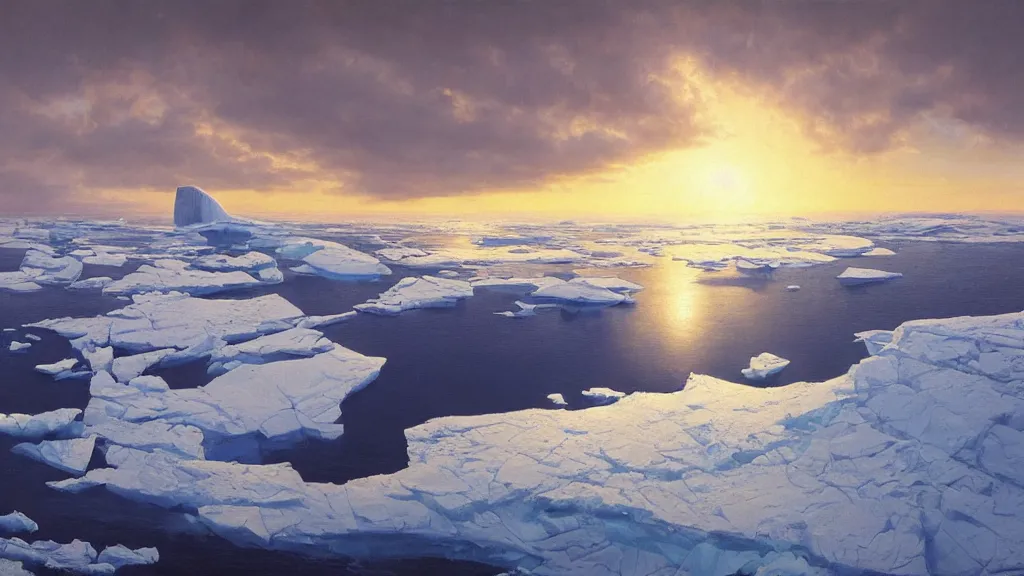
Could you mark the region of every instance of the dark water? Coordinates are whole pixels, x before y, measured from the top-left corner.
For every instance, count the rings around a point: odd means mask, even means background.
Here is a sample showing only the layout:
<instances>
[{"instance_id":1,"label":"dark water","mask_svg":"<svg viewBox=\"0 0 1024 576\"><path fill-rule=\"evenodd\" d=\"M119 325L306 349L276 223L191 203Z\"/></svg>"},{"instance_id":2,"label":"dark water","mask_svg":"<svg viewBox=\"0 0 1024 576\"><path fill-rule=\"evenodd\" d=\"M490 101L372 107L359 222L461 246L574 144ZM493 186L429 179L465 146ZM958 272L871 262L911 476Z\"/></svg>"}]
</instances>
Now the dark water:
<instances>
[{"instance_id":1,"label":"dark water","mask_svg":"<svg viewBox=\"0 0 1024 576\"><path fill-rule=\"evenodd\" d=\"M700 273L668 259L651 269L611 271L645 286L634 306L621 306L594 313L541 312L538 316L515 321L491 313L511 309L516 295L483 290L453 309L412 311L396 317L361 316L323 330L330 339L359 352L389 359L378 380L343 402L344 437L332 443L313 442L271 456L271 461L290 461L306 480L340 482L356 477L397 471L407 464L404 430L434 417L502 412L549 405L546 394L563 393L571 409L586 406L579 391L598 385L626 391L678 391L691 371L738 381L750 357L766 350L792 360L791 365L767 386L802 380L818 381L840 375L866 354L862 345L853 343L853 332L872 329L891 329L910 319L1014 312L1024 308L1024 246L918 244L893 247L901 251L894 257L847 259L815 268L780 270L770 279L735 278L722 273ZM65 477L62 473L8 454L11 440L0 436L0 513L19 508L44 528L32 538L66 541L76 537L101 545L158 546L162 562L125 574L493 574L499 571L470 564L420 560L355 566L346 561L313 561L282 554L238 549L216 539L165 530L166 514L153 508L124 502L101 491L67 496L47 489L42 482ZM24 356L5 352L11 336L4 333L0 355L0 412L36 412L69 406L84 407L88 397L82 382L56 382L32 372L32 365L64 358L70 349L62 339L47 335ZM291 277L282 285L233 295L238 298L275 290L309 314L338 313L388 288L401 274L382 282L344 283L313 277ZM96 314L120 307L125 303L90 292L70 294L58 288L35 294L0 294L0 326L7 327L54 316ZM833 277L850 265L903 272L904 279L856 288L841 287ZM178 387L204 383L204 366L179 367L166 375ZM0 256L0 270L16 269L20 256ZM787 284L800 284L800 292L785 292Z\"/></svg>"}]
</instances>

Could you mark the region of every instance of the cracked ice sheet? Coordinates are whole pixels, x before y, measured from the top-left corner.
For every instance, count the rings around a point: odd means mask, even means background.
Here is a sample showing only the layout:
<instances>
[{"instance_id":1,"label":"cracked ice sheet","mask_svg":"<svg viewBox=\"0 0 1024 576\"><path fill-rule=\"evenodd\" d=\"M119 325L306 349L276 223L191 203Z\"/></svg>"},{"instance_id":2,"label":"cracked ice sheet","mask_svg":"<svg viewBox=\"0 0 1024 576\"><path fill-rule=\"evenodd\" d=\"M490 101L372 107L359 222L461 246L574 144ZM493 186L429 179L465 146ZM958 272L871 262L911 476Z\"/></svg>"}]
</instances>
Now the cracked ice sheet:
<instances>
[{"instance_id":1,"label":"cracked ice sheet","mask_svg":"<svg viewBox=\"0 0 1024 576\"><path fill-rule=\"evenodd\" d=\"M89 426L98 425L112 419L138 423L155 422L193 426L202 431L207 441L216 444L227 439L243 437L260 437L270 440L290 441L304 437L334 439L342 435L343 427L335 423L341 415L340 403L350 394L364 387L376 378L385 360L377 357L368 357L336 345L331 350L309 358L279 361L260 365L244 365L219 376L201 388L170 390L163 386L150 386L147 377L137 378L127 385L117 384L106 373L96 374L90 387L91 399L85 411L84 422Z\"/></svg>"},{"instance_id":2,"label":"cracked ice sheet","mask_svg":"<svg viewBox=\"0 0 1024 576\"><path fill-rule=\"evenodd\" d=\"M1024 398L1024 313L1001 316L908 322L893 332L891 343L838 379L761 390L695 374L682 391L669 394L635 393L612 405L580 411L532 410L500 415L440 418L408 430L410 466L398 473L354 480L342 486L306 483L289 467L179 461L153 454L113 461L114 468L89 471L85 478L56 484L67 489L102 483L123 496L196 510L202 522L235 543L314 553L362 553L366 535L395 534L409 538L403 554L433 553L530 568L537 574L677 574L677 569L704 574L732 574L746 562L773 563L764 550L789 548L833 569L898 574L995 574L1024 570L1024 491L1021 487ZM174 480L156 485L142 481L151 473Z\"/></svg>"},{"instance_id":3,"label":"cracked ice sheet","mask_svg":"<svg viewBox=\"0 0 1024 576\"><path fill-rule=\"evenodd\" d=\"M52 541L37 541L30 544L18 538L0 538L0 558L46 568L57 571L88 576L110 575L123 566L145 564L152 564L158 561L159 555L155 548L143 548L131 550L121 545L106 548L98 554L91 544L77 539L67 544L62 544ZM0 562L0 570L11 567ZM11 574L20 574L14 570ZM1 572L6 576L9 572Z\"/></svg>"},{"instance_id":4,"label":"cracked ice sheet","mask_svg":"<svg viewBox=\"0 0 1024 576\"><path fill-rule=\"evenodd\" d=\"M58 434L66 432L74 426L75 420L82 410L65 408L34 415L16 414L0 414L0 434L6 434L17 438L38 439L51 434Z\"/></svg>"},{"instance_id":5,"label":"cracked ice sheet","mask_svg":"<svg viewBox=\"0 0 1024 576\"><path fill-rule=\"evenodd\" d=\"M136 353L147 352L164 348L175 348L185 350L219 339L231 343L287 329L304 316L303 312L280 296L273 294L245 300L218 300L193 298L185 293L134 295L132 305L111 312L104 316L45 320L28 326L52 330L71 340L75 349L86 350L111 346Z\"/></svg>"},{"instance_id":6,"label":"cracked ice sheet","mask_svg":"<svg viewBox=\"0 0 1024 576\"><path fill-rule=\"evenodd\" d=\"M323 337L323 333L316 330L298 327L237 344L224 346L214 350L211 355L211 373L223 373L244 364L262 364L283 358L310 357L334 348L334 343Z\"/></svg>"}]
</instances>

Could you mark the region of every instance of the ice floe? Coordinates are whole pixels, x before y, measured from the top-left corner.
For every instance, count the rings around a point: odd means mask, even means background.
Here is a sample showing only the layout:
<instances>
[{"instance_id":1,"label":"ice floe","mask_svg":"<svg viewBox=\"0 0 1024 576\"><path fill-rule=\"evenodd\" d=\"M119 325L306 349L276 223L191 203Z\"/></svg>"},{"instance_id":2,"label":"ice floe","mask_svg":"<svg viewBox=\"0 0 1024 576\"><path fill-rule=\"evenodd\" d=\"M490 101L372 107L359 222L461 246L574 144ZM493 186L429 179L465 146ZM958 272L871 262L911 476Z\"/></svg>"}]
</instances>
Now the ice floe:
<instances>
[{"instance_id":1,"label":"ice floe","mask_svg":"<svg viewBox=\"0 0 1024 576\"><path fill-rule=\"evenodd\" d=\"M576 411L535 409L508 414L439 418L407 430L410 466L396 473L353 480L341 486L305 482L288 465L250 465L177 459L164 454L125 451L107 459L113 467L89 471L84 478L51 484L56 488L73 490L102 485L125 497L193 512L202 524L236 544L315 554L441 555L484 561L510 569L519 566L535 574L757 574L877 573L898 575L991 574L1024 571L1023 433L1024 313L1000 316L907 322L891 333L891 342L842 376L826 382L757 388L693 374L682 391L666 394L634 393L607 407ZM381 535L400 535L404 547L367 545Z\"/></svg>"},{"instance_id":2,"label":"ice floe","mask_svg":"<svg viewBox=\"0 0 1024 576\"><path fill-rule=\"evenodd\" d=\"M751 357L749 367L741 370L742 375L747 379L756 380L762 380L780 372L790 364L790 361L768 352L764 352L755 357Z\"/></svg>"},{"instance_id":3,"label":"ice floe","mask_svg":"<svg viewBox=\"0 0 1024 576\"><path fill-rule=\"evenodd\" d=\"M373 381L384 363L384 358L368 357L336 345L331 350L306 358L239 366L199 388L172 390L162 387L145 386L138 377L126 385L116 384L106 373L95 376L90 387L92 397L85 411L84 422L91 426L113 419L135 422L158 422L194 426L204 433L207 448L228 440L241 438L289 441L306 437L333 439L342 435L343 427L335 423L341 413L339 405L344 398Z\"/></svg>"},{"instance_id":4,"label":"ice floe","mask_svg":"<svg viewBox=\"0 0 1024 576\"><path fill-rule=\"evenodd\" d=\"M126 295L157 291L175 291L199 295L206 295L231 290L256 286L263 282L243 271L213 272L188 268L188 263L177 260L164 259L155 261L152 265L144 264L135 271L107 284L103 289L103 294L114 295Z\"/></svg>"},{"instance_id":5,"label":"ice floe","mask_svg":"<svg viewBox=\"0 0 1024 576\"><path fill-rule=\"evenodd\" d=\"M75 425L75 420L83 412L78 409L65 408L34 415L18 414L0 414L0 433L18 438L37 439L53 434L60 434L69 430Z\"/></svg>"},{"instance_id":6,"label":"ice floe","mask_svg":"<svg viewBox=\"0 0 1024 576\"><path fill-rule=\"evenodd\" d=\"M138 354L113 358L111 365L111 372L115 379L120 382L127 382L143 374L147 369L158 364L165 358L177 350L173 348L165 348Z\"/></svg>"},{"instance_id":7,"label":"ice floe","mask_svg":"<svg viewBox=\"0 0 1024 576\"><path fill-rule=\"evenodd\" d=\"M197 269L214 272L239 271L252 272L268 268L276 268L277 264L273 258L260 252L249 252L240 256L234 257L221 254L214 254L202 256L192 262L192 266Z\"/></svg>"},{"instance_id":8,"label":"ice floe","mask_svg":"<svg viewBox=\"0 0 1024 576\"><path fill-rule=\"evenodd\" d=\"M204 436L201 430L193 426L178 424L170 424L156 420L135 422L111 418L85 426L83 436L97 436L107 443L148 452L159 450L172 455L185 458L203 459L206 455L203 446ZM109 393L112 382L107 382ZM152 381L148 391L153 391ZM134 388L141 388L137 381Z\"/></svg>"},{"instance_id":9,"label":"ice floe","mask_svg":"<svg viewBox=\"0 0 1024 576\"><path fill-rule=\"evenodd\" d=\"M94 277L76 281L68 285L68 289L78 290L79 289L101 289L105 287L114 280L110 277L100 276L102 277Z\"/></svg>"},{"instance_id":10,"label":"ice floe","mask_svg":"<svg viewBox=\"0 0 1024 576\"><path fill-rule=\"evenodd\" d=\"M785 287L786 291L793 292L798 291L802 288L798 285L789 285Z\"/></svg>"},{"instance_id":11,"label":"ice floe","mask_svg":"<svg viewBox=\"0 0 1024 576\"><path fill-rule=\"evenodd\" d=\"M9 351L14 352L24 352L31 348L32 344L30 343L16 341L12 341L9 345Z\"/></svg>"},{"instance_id":12,"label":"ice floe","mask_svg":"<svg viewBox=\"0 0 1024 576\"><path fill-rule=\"evenodd\" d=\"M292 269L298 273L313 274L336 279L373 278L391 274L391 270L376 258L339 243L307 237L290 237L275 251L284 258L301 260L306 264Z\"/></svg>"},{"instance_id":13,"label":"ice floe","mask_svg":"<svg viewBox=\"0 0 1024 576\"><path fill-rule=\"evenodd\" d=\"M51 541L37 541L30 544L18 538L0 538L0 566L0 570L6 569L3 559L15 563L23 563L52 570L85 576L108 576L114 574L121 567L130 565L151 564L157 562L159 557L156 548L143 548L132 551L120 545L108 548L98 554L91 544L76 539L66 545ZM17 576L19 572L1 572L5 575Z\"/></svg>"},{"instance_id":14,"label":"ice floe","mask_svg":"<svg viewBox=\"0 0 1024 576\"><path fill-rule=\"evenodd\" d=\"M855 333L856 341L865 343L868 353L872 355L876 355L887 345L892 341L893 335L893 331L879 330L866 331Z\"/></svg>"},{"instance_id":15,"label":"ice floe","mask_svg":"<svg viewBox=\"0 0 1024 576\"><path fill-rule=\"evenodd\" d=\"M85 473L91 459L95 443L95 437L90 437L43 441L37 444L23 443L16 445L10 450L14 453L36 460L73 475L80 475Z\"/></svg>"},{"instance_id":16,"label":"ice floe","mask_svg":"<svg viewBox=\"0 0 1024 576\"><path fill-rule=\"evenodd\" d=\"M467 282L430 276L404 278L378 297L353 307L358 311L382 315L395 315L407 310L426 308L442 308L454 306L459 300L473 296L473 286Z\"/></svg>"},{"instance_id":17,"label":"ice floe","mask_svg":"<svg viewBox=\"0 0 1024 576\"><path fill-rule=\"evenodd\" d=\"M220 374L245 364L260 364L283 359L309 357L334 349L334 343L323 337L322 333L313 329L296 327L292 329L264 336L238 344L221 347L213 351L210 360L211 364L209 372L213 374Z\"/></svg>"},{"instance_id":18,"label":"ice floe","mask_svg":"<svg viewBox=\"0 0 1024 576\"><path fill-rule=\"evenodd\" d=\"M895 252L889 249L880 247L875 248L862 254L862 256L867 256L871 257L878 256L891 256L896 254Z\"/></svg>"},{"instance_id":19,"label":"ice floe","mask_svg":"<svg viewBox=\"0 0 1024 576\"><path fill-rule=\"evenodd\" d=\"M51 364L42 364L35 366L35 370L42 373L55 376L68 371L75 367L80 362L74 358L68 358Z\"/></svg>"},{"instance_id":20,"label":"ice floe","mask_svg":"<svg viewBox=\"0 0 1024 576\"><path fill-rule=\"evenodd\" d=\"M613 305L625 302L629 298L625 295L587 282L579 282L574 280L572 281L546 285L532 292L530 296L534 298L581 304Z\"/></svg>"},{"instance_id":21,"label":"ice floe","mask_svg":"<svg viewBox=\"0 0 1024 576\"><path fill-rule=\"evenodd\" d=\"M4 558L0 558L0 574L7 576L35 576L33 573L23 568L23 563L19 561L8 560Z\"/></svg>"},{"instance_id":22,"label":"ice floe","mask_svg":"<svg viewBox=\"0 0 1024 576\"><path fill-rule=\"evenodd\" d=\"M101 316L80 318L62 318L41 321L28 326L51 330L71 340L72 346L79 350L112 347L134 353L139 353L174 347L181 352L178 359L185 360L208 354L218 341L233 343L290 328L304 316L303 312L280 296L271 294L243 300L221 300L196 298L180 293L164 294L142 294L133 296L133 304ZM165 363L173 357L164 358Z\"/></svg>"},{"instance_id":23,"label":"ice floe","mask_svg":"<svg viewBox=\"0 0 1024 576\"><path fill-rule=\"evenodd\" d=\"M310 316L303 318L296 323L296 328L316 328L334 324L349 320L355 317L358 313L355 310L332 315L314 316Z\"/></svg>"},{"instance_id":24,"label":"ice floe","mask_svg":"<svg viewBox=\"0 0 1024 576\"><path fill-rule=\"evenodd\" d=\"M83 270L82 263L70 256L60 257L54 257L37 250L27 250L19 270L30 277L32 282L42 285L54 285L69 284L78 279Z\"/></svg>"},{"instance_id":25,"label":"ice floe","mask_svg":"<svg viewBox=\"0 0 1024 576\"><path fill-rule=\"evenodd\" d=\"M584 397L587 398L596 403L603 404L607 404L612 403L626 396L626 394L606 387L594 387L581 392Z\"/></svg>"},{"instance_id":26,"label":"ice floe","mask_svg":"<svg viewBox=\"0 0 1024 576\"><path fill-rule=\"evenodd\" d=\"M34 292L42 290L42 286L34 281L38 274L29 275L22 271L13 271L11 272L0 272L0 291L13 292Z\"/></svg>"},{"instance_id":27,"label":"ice floe","mask_svg":"<svg viewBox=\"0 0 1024 576\"><path fill-rule=\"evenodd\" d=\"M557 406L566 406L567 404L562 394L558 393L555 393L547 395L547 399L552 403Z\"/></svg>"},{"instance_id":28,"label":"ice floe","mask_svg":"<svg viewBox=\"0 0 1024 576\"><path fill-rule=\"evenodd\" d=\"M517 311L509 311L495 312L494 314L505 317L512 318L523 318L535 316L538 309L549 308L554 308L559 307L555 304L532 304L523 302L518 300L513 303L520 309Z\"/></svg>"},{"instance_id":29,"label":"ice floe","mask_svg":"<svg viewBox=\"0 0 1024 576\"><path fill-rule=\"evenodd\" d=\"M879 270L863 268L849 267L836 277L844 285L856 285L887 281L893 279L903 277L901 273L890 272Z\"/></svg>"},{"instance_id":30,"label":"ice floe","mask_svg":"<svg viewBox=\"0 0 1024 576\"><path fill-rule=\"evenodd\" d=\"M0 516L0 532L5 532L9 534L14 533L30 533L38 531L38 524L22 513L15 511L12 513ZM5 574L4 572L0 571L0 574Z\"/></svg>"}]
</instances>

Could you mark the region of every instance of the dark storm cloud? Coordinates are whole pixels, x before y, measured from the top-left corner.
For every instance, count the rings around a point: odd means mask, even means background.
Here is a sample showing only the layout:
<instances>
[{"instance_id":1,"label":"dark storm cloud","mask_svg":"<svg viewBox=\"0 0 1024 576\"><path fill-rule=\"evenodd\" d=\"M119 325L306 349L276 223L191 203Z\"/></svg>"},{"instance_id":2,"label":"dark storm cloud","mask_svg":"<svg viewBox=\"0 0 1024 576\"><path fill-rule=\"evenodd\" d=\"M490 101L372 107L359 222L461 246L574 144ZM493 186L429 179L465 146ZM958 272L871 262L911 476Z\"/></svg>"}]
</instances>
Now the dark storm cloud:
<instances>
[{"instance_id":1,"label":"dark storm cloud","mask_svg":"<svg viewBox=\"0 0 1024 576\"><path fill-rule=\"evenodd\" d=\"M667 67L673 54L690 53L716 74L736 76L757 93L801 113L809 132L829 147L860 153L883 151L923 111L947 112L1000 138L1024 137L1024 66L1018 64L1024 3L1014 1L709 2L562 0L552 2L476 1L279 2L241 1L196 2L15 0L5 4L0 22L0 167L18 178L17 190L32 190L34 169L46 168L35 181L51 197L61 180L69 187L171 187L188 180L209 187L271 188L310 177L339 179L351 191L395 199L529 186L558 175L584 173L669 148L694 145L714 131L701 118L701 92ZM318 169L283 168L261 152L287 157ZM0 201L15 208L13 187L6 187Z\"/></svg>"}]
</instances>

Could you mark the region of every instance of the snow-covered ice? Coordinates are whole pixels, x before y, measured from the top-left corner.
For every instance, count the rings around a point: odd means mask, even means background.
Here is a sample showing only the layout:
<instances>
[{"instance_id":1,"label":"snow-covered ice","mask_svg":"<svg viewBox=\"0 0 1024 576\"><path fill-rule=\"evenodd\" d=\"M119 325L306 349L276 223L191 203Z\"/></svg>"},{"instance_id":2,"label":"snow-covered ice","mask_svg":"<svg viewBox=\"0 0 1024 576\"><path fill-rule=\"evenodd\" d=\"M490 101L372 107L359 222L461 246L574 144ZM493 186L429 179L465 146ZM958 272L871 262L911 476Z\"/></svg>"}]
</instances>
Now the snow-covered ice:
<instances>
[{"instance_id":1,"label":"snow-covered ice","mask_svg":"<svg viewBox=\"0 0 1024 576\"><path fill-rule=\"evenodd\" d=\"M83 270L82 263L70 256L60 257L54 257L40 251L32 249L27 251L21 264L20 271L31 277L34 283L44 285L56 285L69 284L78 279Z\"/></svg>"},{"instance_id":2,"label":"snow-covered ice","mask_svg":"<svg viewBox=\"0 0 1024 576\"><path fill-rule=\"evenodd\" d=\"M836 277L844 285L857 285L869 283L880 282L902 277L901 273L890 272L872 269L849 267Z\"/></svg>"},{"instance_id":3,"label":"snow-covered ice","mask_svg":"<svg viewBox=\"0 0 1024 576\"><path fill-rule=\"evenodd\" d=\"M55 376L65 372L69 371L78 364L78 360L74 358L68 358L51 364L42 364L35 366L35 370L42 373Z\"/></svg>"},{"instance_id":4,"label":"snow-covered ice","mask_svg":"<svg viewBox=\"0 0 1024 576\"><path fill-rule=\"evenodd\" d=\"M756 380L763 380L781 371L789 365L790 361L768 352L764 352L755 357L751 357L749 367L741 370L742 375L747 379Z\"/></svg>"},{"instance_id":5,"label":"snow-covered ice","mask_svg":"<svg viewBox=\"0 0 1024 576\"><path fill-rule=\"evenodd\" d=\"M261 285L260 280L243 271L213 272L188 268L188 263L177 260L163 259L155 261L152 265L144 264L135 271L107 284L103 289L103 294L114 295L126 295L144 293L152 291L175 291L199 295L204 295Z\"/></svg>"},{"instance_id":6,"label":"snow-covered ice","mask_svg":"<svg viewBox=\"0 0 1024 576\"><path fill-rule=\"evenodd\" d=\"M144 353L118 357L113 359L111 365L111 372L115 379L120 382L128 382L134 378L140 376L149 368L156 365L176 351L173 347L149 351Z\"/></svg>"},{"instance_id":7,"label":"snow-covered ice","mask_svg":"<svg viewBox=\"0 0 1024 576\"><path fill-rule=\"evenodd\" d=\"M25 532L30 533L38 531L38 524L22 513L16 511L0 516L0 532L5 532L9 534L14 533L21 533ZM0 574L4 574L1 570Z\"/></svg>"},{"instance_id":8,"label":"snow-covered ice","mask_svg":"<svg viewBox=\"0 0 1024 576\"><path fill-rule=\"evenodd\" d=\"M613 403L626 396L625 393L605 387L594 387L581 392L583 396L596 403L603 404Z\"/></svg>"},{"instance_id":9,"label":"snow-covered ice","mask_svg":"<svg viewBox=\"0 0 1024 576\"><path fill-rule=\"evenodd\" d=\"M0 272L0 291L20 293L18 292L34 292L42 290L42 286L34 281L38 274L27 274L22 271L13 271L9 272Z\"/></svg>"},{"instance_id":10,"label":"snow-covered ice","mask_svg":"<svg viewBox=\"0 0 1024 576\"><path fill-rule=\"evenodd\" d=\"M38 439L48 435L62 433L72 428L76 419L82 412L80 409L63 408L56 410L34 415L18 414L0 414L0 433L18 438Z\"/></svg>"},{"instance_id":11,"label":"snow-covered ice","mask_svg":"<svg viewBox=\"0 0 1024 576\"><path fill-rule=\"evenodd\" d=\"M204 436L201 430L193 426L181 424L170 424L156 420L135 422L111 418L86 426L83 432L84 436L97 436L109 444L136 449L147 452L158 450L183 458L203 459L206 455L203 446ZM149 388L152 392L154 387L150 384ZM107 382L109 392L111 383ZM136 381L136 389L140 383Z\"/></svg>"},{"instance_id":12,"label":"snow-covered ice","mask_svg":"<svg viewBox=\"0 0 1024 576\"><path fill-rule=\"evenodd\" d=\"M293 237L277 249L277 253L285 258L302 260L305 264L296 271L301 273L314 274L335 279L372 278L391 274L391 270L376 258L339 243L307 237Z\"/></svg>"},{"instance_id":13,"label":"snow-covered ice","mask_svg":"<svg viewBox=\"0 0 1024 576\"><path fill-rule=\"evenodd\" d=\"M571 303L584 304L613 305L625 302L628 298L622 294L588 282L580 282L570 281L544 286L531 293L532 297Z\"/></svg>"},{"instance_id":14,"label":"snow-covered ice","mask_svg":"<svg viewBox=\"0 0 1024 576\"><path fill-rule=\"evenodd\" d=\"M558 393L555 393L547 395L547 399L551 401L554 405L559 406L566 406L567 404L562 394Z\"/></svg>"},{"instance_id":15,"label":"snow-covered ice","mask_svg":"<svg viewBox=\"0 0 1024 576\"><path fill-rule=\"evenodd\" d=\"M473 286L467 282L430 276L406 277L376 298L354 307L357 311L382 315L395 315L407 310L426 308L438 308L453 307L459 300L473 296Z\"/></svg>"},{"instance_id":16,"label":"snow-covered ice","mask_svg":"<svg viewBox=\"0 0 1024 576\"><path fill-rule=\"evenodd\" d=\"M77 475L84 474L90 461L95 443L95 437L91 437L43 441L37 444L23 443L16 445L10 450L14 453L39 461L70 474Z\"/></svg>"},{"instance_id":17,"label":"snow-covered ice","mask_svg":"<svg viewBox=\"0 0 1024 576\"><path fill-rule=\"evenodd\" d=\"M277 360L302 357L309 357L333 349L334 343L323 337L322 333L312 329L299 327L264 336L238 344L221 347L213 351L210 360L211 364L210 373L220 374L245 364L262 364Z\"/></svg>"},{"instance_id":18,"label":"snow-covered ice","mask_svg":"<svg viewBox=\"0 0 1024 576\"><path fill-rule=\"evenodd\" d=\"M11 341L8 348L10 352L23 352L28 350L32 345L31 343L15 341Z\"/></svg>"}]
</instances>

